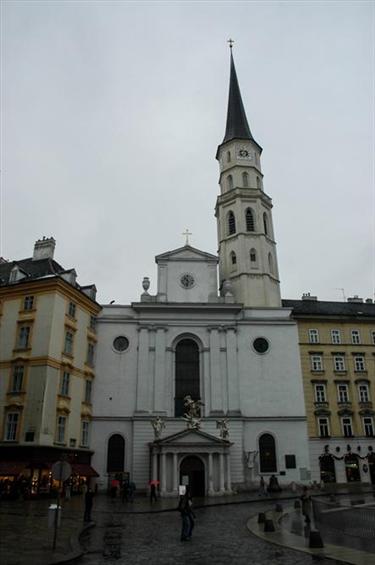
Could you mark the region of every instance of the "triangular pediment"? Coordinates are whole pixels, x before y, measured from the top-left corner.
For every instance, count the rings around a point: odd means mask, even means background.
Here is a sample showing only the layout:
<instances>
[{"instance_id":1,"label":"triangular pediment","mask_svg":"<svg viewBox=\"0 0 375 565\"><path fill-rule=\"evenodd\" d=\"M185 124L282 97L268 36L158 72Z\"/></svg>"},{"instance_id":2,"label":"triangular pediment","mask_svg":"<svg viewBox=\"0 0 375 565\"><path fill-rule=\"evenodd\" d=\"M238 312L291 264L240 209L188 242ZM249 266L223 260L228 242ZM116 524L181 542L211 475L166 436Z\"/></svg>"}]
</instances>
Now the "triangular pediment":
<instances>
[{"instance_id":1,"label":"triangular pediment","mask_svg":"<svg viewBox=\"0 0 375 565\"><path fill-rule=\"evenodd\" d=\"M183 246L183 247L176 249L157 255L155 259L157 263L167 261L185 261L183 260L191 261L218 262L218 257L214 255L200 250L188 245Z\"/></svg>"},{"instance_id":2,"label":"triangular pediment","mask_svg":"<svg viewBox=\"0 0 375 565\"><path fill-rule=\"evenodd\" d=\"M194 444L195 445L206 445L210 444L211 445L224 446L229 444L229 442L200 430L192 429L185 429L185 430L171 435L156 441L160 446L167 445L181 446Z\"/></svg>"}]
</instances>

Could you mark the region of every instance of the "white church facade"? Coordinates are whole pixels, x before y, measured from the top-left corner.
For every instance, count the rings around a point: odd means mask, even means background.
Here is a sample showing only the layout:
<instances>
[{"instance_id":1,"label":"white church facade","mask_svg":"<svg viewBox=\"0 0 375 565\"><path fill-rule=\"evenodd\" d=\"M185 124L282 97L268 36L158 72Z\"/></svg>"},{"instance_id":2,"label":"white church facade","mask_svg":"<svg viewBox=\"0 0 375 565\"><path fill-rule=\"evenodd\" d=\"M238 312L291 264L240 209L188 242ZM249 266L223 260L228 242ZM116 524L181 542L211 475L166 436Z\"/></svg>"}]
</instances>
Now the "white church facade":
<instances>
[{"instance_id":1,"label":"white church facade","mask_svg":"<svg viewBox=\"0 0 375 565\"><path fill-rule=\"evenodd\" d=\"M227 120L225 136L216 153L220 168L220 192L216 205L218 232L218 257L188 245L157 256L157 293L149 295L149 280L145 277L140 301L129 305L104 305L97 324L98 344L94 393L92 431L93 465L100 475L99 488L106 489L110 480L121 473L127 473L140 490L146 490L151 481L158 481L161 496L177 495L179 484L190 484L195 495L229 494L234 490L250 488L259 482L259 477L276 475L281 485L310 479L307 430L296 322L291 319L291 309L281 307L276 248L272 220L272 200L264 191L260 160L262 150L251 134L243 106L232 56ZM187 397L200 403L200 413L194 423L190 422Z\"/></svg>"}]
</instances>

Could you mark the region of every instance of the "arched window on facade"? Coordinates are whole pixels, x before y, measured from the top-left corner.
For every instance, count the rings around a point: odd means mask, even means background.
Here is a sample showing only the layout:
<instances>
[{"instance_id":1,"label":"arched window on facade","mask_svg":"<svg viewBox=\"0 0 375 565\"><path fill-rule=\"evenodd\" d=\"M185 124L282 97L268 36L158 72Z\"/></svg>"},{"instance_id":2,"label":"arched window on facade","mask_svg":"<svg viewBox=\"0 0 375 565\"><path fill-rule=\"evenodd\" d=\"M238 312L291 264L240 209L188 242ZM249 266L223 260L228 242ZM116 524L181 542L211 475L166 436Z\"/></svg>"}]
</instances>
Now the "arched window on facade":
<instances>
[{"instance_id":1,"label":"arched window on facade","mask_svg":"<svg viewBox=\"0 0 375 565\"><path fill-rule=\"evenodd\" d=\"M107 452L107 473L124 472L125 447L125 441L123 437L119 434L113 434L109 439L108 443Z\"/></svg>"},{"instance_id":2,"label":"arched window on facade","mask_svg":"<svg viewBox=\"0 0 375 565\"><path fill-rule=\"evenodd\" d=\"M269 233L268 218L266 212L265 214L264 212L263 217L264 232L267 236Z\"/></svg>"},{"instance_id":3,"label":"arched window on facade","mask_svg":"<svg viewBox=\"0 0 375 565\"><path fill-rule=\"evenodd\" d=\"M250 251L250 261L251 267L255 267L257 263L257 256L256 251L253 247Z\"/></svg>"},{"instance_id":4,"label":"arched window on facade","mask_svg":"<svg viewBox=\"0 0 375 565\"><path fill-rule=\"evenodd\" d=\"M227 217L228 235L230 235L236 233L236 226L235 217L233 211L230 210L228 213Z\"/></svg>"},{"instance_id":5,"label":"arched window on facade","mask_svg":"<svg viewBox=\"0 0 375 565\"><path fill-rule=\"evenodd\" d=\"M242 179L243 187L247 188L248 186L249 188L249 176L247 172L243 172L242 175Z\"/></svg>"},{"instance_id":6,"label":"arched window on facade","mask_svg":"<svg viewBox=\"0 0 375 565\"><path fill-rule=\"evenodd\" d=\"M192 339L183 339L176 345L175 358L175 417L181 417L186 411L184 404L184 399L189 394L194 401L200 399L200 379L199 356L199 348L196 342Z\"/></svg>"},{"instance_id":7,"label":"arched window on facade","mask_svg":"<svg viewBox=\"0 0 375 565\"><path fill-rule=\"evenodd\" d=\"M257 175L256 180L256 184L258 189L261 189L261 181L259 177Z\"/></svg>"},{"instance_id":8,"label":"arched window on facade","mask_svg":"<svg viewBox=\"0 0 375 565\"><path fill-rule=\"evenodd\" d=\"M226 155L226 159L228 163L231 162L231 155L230 151L227 151Z\"/></svg>"},{"instance_id":9,"label":"arched window on facade","mask_svg":"<svg viewBox=\"0 0 375 565\"><path fill-rule=\"evenodd\" d=\"M233 250L230 254L231 262L232 265L236 265L237 263L236 253Z\"/></svg>"},{"instance_id":10,"label":"arched window on facade","mask_svg":"<svg viewBox=\"0 0 375 565\"><path fill-rule=\"evenodd\" d=\"M227 189L229 190L233 189L233 179L232 175L228 175L227 180Z\"/></svg>"},{"instance_id":11,"label":"arched window on facade","mask_svg":"<svg viewBox=\"0 0 375 565\"><path fill-rule=\"evenodd\" d=\"M268 256L269 272L272 274L274 274L274 264L273 257L271 253L269 253Z\"/></svg>"},{"instance_id":12,"label":"arched window on facade","mask_svg":"<svg viewBox=\"0 0 375 565\"><path fill-rule=\"evenodd\" d=\"M247 208L246 211L246 230L249 232L251 232L255 231L254 213L252 209L251 208Z\"/></svg>"},{"instance_id":13,"label":"arched window on facade","mask_svg":"<svg viewBox=\"0 0 375 565\"><path fill-rule=\"evenodd\" d=\"M274 438L271 434L265 433L260 436L259 441L259 448L260 470L261 473L273 473L277 472L276 451Z\"/></svg>"}]
</instances>

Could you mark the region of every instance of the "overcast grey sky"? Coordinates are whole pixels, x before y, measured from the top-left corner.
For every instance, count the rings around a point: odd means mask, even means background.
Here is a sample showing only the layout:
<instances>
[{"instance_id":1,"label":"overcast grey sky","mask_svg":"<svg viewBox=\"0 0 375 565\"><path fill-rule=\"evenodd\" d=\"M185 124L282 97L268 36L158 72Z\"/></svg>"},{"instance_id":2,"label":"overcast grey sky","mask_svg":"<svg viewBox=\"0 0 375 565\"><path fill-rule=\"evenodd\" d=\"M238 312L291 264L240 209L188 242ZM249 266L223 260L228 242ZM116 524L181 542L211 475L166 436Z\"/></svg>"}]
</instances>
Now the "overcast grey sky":
<instances>
[{"instance_id":1,"label":"overcast grey sky","mask_svg":"<svg viewBox=\"0 0 375 565\"><path fill-rule=\"evenodd\" d=\"M218 166L214 154L224 135L229 75L228 37L235 39L234 56L244 104L252 133L263 149L264 190L271 196L283 298L298 298L307 290L325 300L342 300L343 294L374 297L374 68L374 3L361 1L317 2L228 2L18 1L2 1L1 59L2 99L1 153L2 161L1 233L0 255L12 260L31 256L35 239L53 235L57 241L55 259L67 268L76 267L80 284L96 283L99 301L124 303L139 300L143 275L151 278L150 292L156 293L155 255L184 245L184 228L192 230L191 245L212 253L217 253L216 222L213 212L218 191Z\"/></svg>"}]
</instances>

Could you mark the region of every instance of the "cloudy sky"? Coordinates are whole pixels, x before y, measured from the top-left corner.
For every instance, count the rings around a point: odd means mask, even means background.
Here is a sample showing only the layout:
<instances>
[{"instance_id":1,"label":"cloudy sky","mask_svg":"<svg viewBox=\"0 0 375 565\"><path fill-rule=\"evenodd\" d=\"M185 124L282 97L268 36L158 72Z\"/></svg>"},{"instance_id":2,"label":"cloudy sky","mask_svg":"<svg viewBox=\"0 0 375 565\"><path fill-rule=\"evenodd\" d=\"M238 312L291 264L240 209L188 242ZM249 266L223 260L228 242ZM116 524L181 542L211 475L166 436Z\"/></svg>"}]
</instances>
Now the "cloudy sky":
<instances>
[{"instance_id":1,"label":"cloudy sky","mask_svg":"<svg viewBox=\"0 0 375 565\"><path fill-rule=\"evenodd\" d=\"M307 291L325 300L342 300L344 296L374 297L374 68L374 3L361 1L223 2L25 1L3 1L1 31L1 102L2 106L1 151L2 170L0 255L10 260L31 256L35 239L53 235L57 241L55 257L65 268L76 267L80 284L96 283L99 301L125 303L139 300L143 275L151 278L150 292L156 292L155 255L184 245L183 230L192 231L191 245L212 253L217 251L215 203L218 192L218 166L214 154L224 135L229 75L228 37L235 39L234 58L251 132L263 149L264 190L272 197L282 294L284 298L298 298Z\"/></svg>"}]
</instances>

